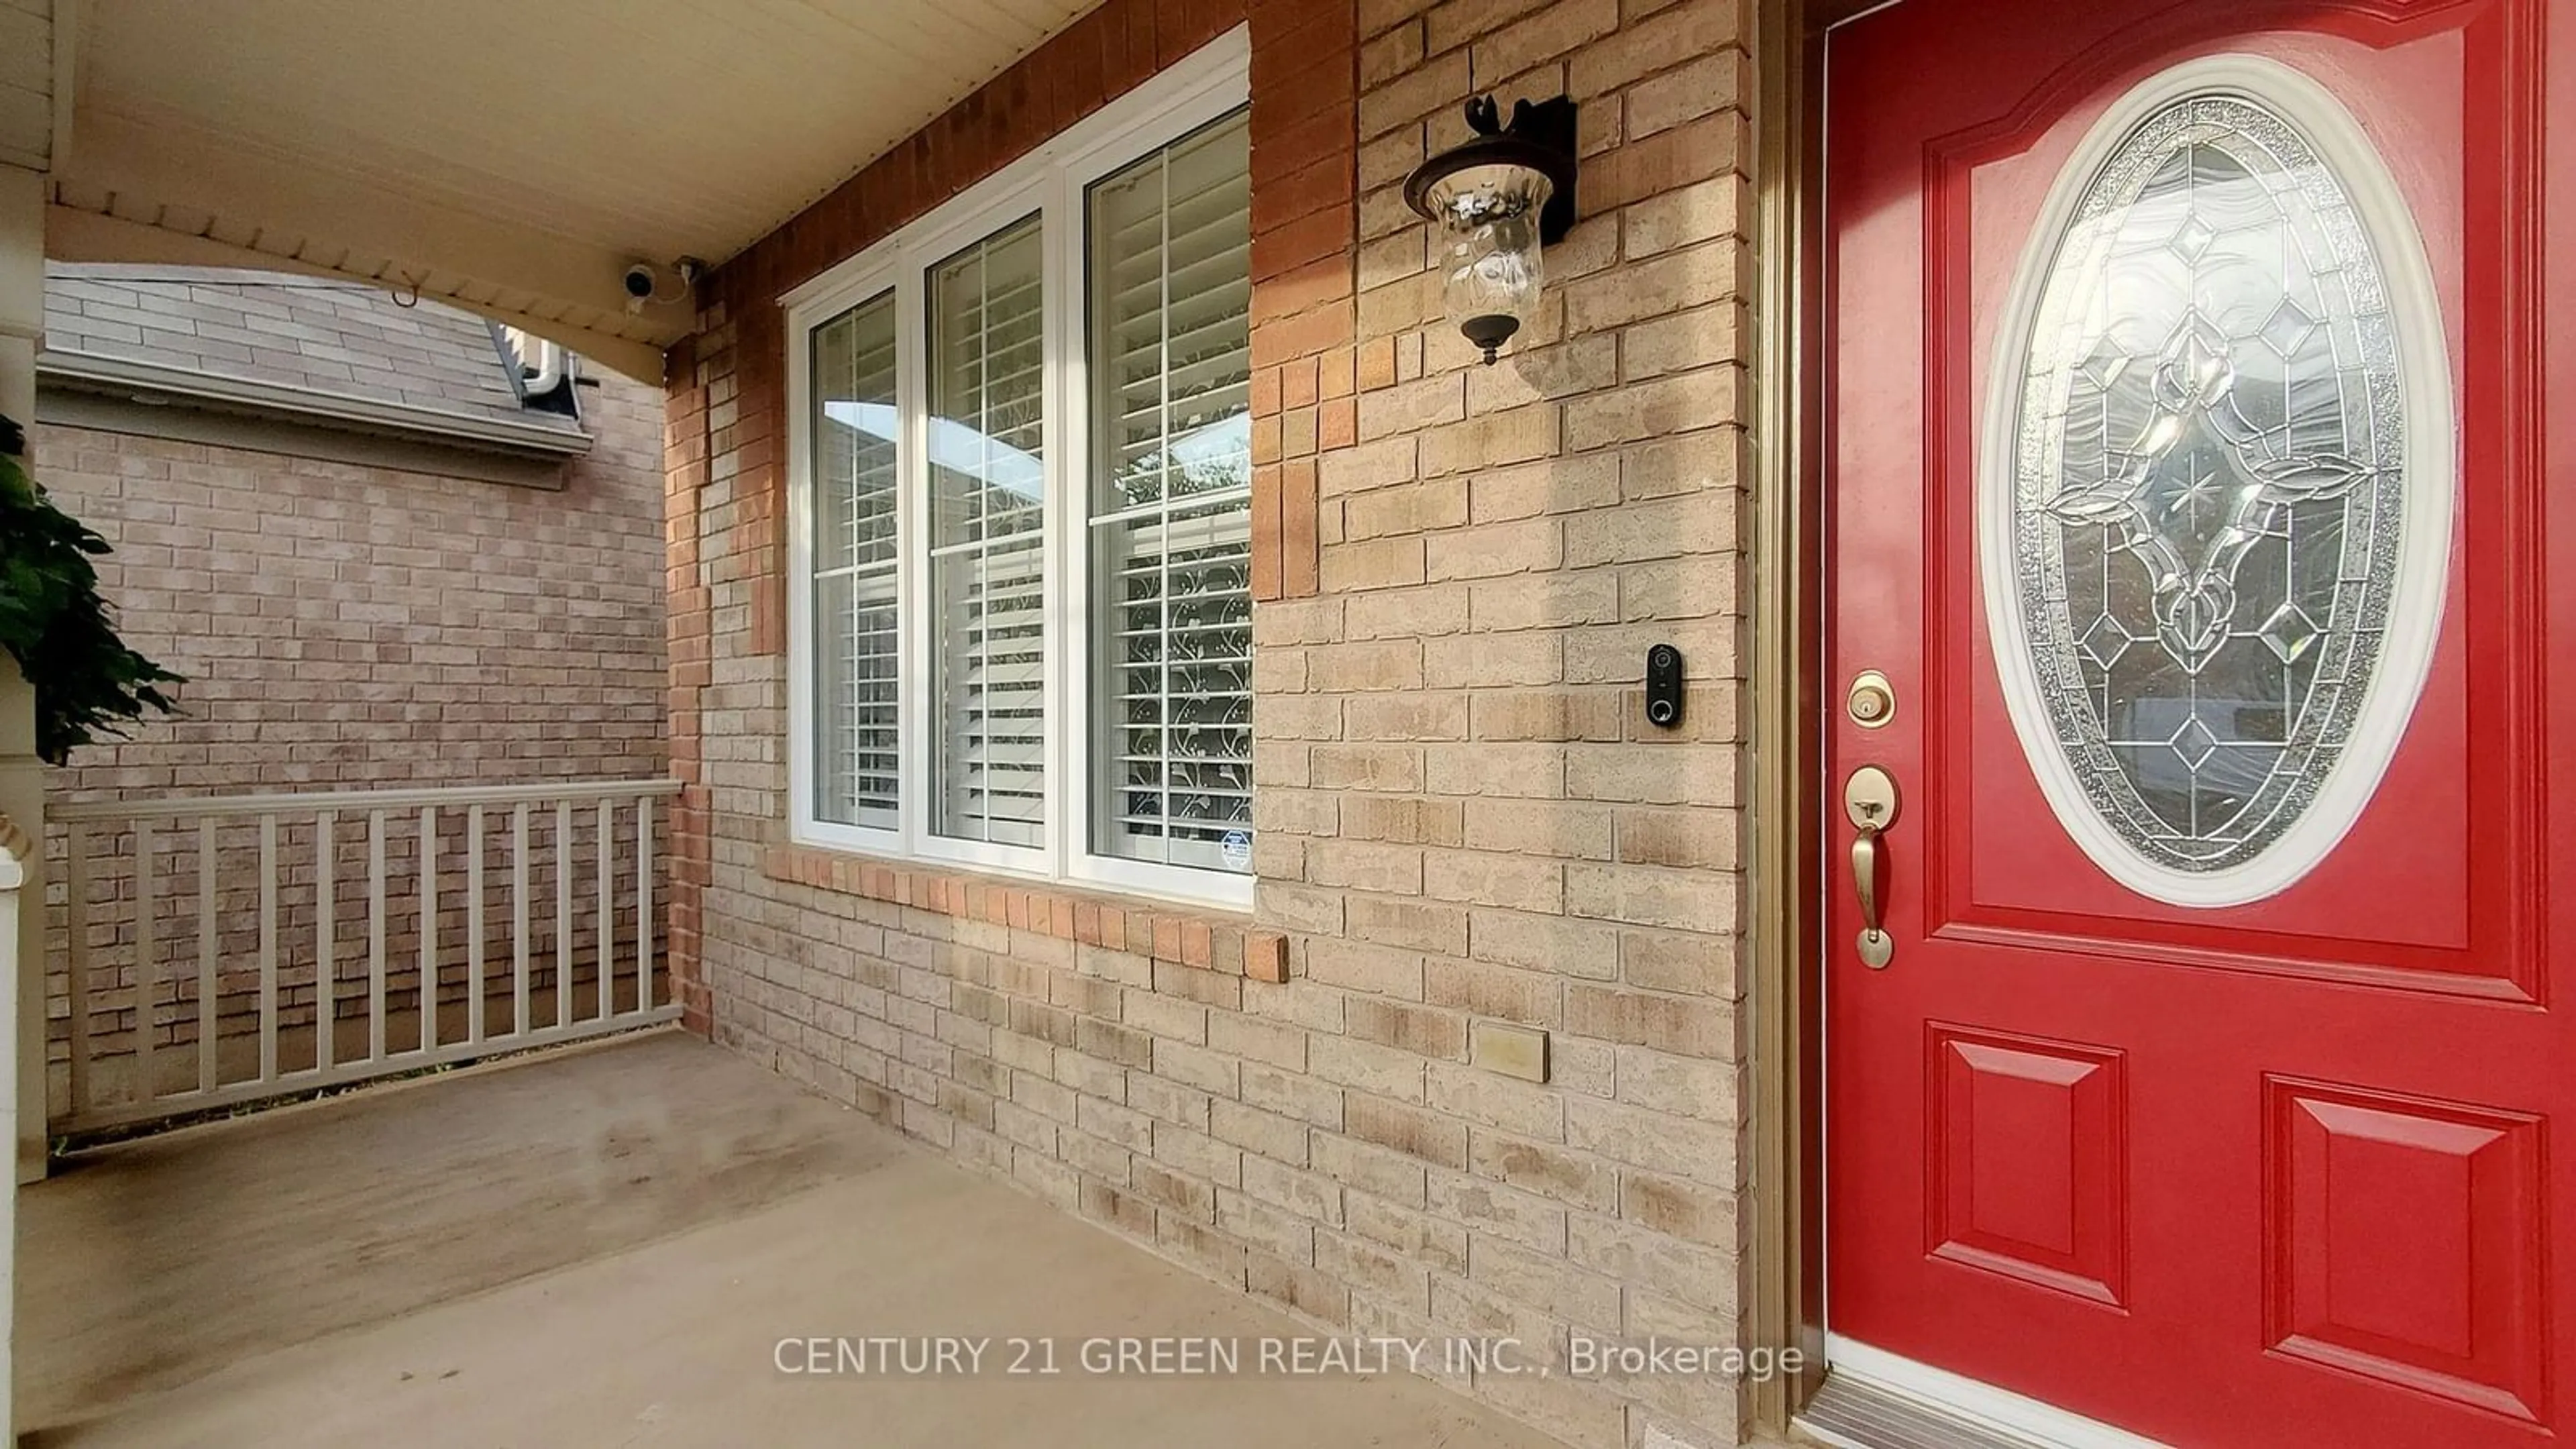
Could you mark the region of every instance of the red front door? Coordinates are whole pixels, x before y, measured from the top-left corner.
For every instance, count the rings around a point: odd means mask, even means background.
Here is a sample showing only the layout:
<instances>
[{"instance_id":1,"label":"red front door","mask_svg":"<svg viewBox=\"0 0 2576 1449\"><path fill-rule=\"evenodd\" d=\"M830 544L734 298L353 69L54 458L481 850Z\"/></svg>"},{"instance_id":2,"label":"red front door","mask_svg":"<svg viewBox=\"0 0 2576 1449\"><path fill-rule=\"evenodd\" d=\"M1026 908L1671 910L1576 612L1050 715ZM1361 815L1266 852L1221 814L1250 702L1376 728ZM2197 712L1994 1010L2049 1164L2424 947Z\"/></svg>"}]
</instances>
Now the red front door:
<instances>
[{"instance_id":1,"label":"red front door","mask_svg":"<svg viewBox=\"0 0 2576 1449\"><path fill-rule=\"evenodd\" d=\"M2576 779L2576 535L2576 0L1900 0L1827 38L1829 509L1828 1319L1835 1338L2178 1445L2484 1445L2559 1433L2576 1389L2576 1021ZM1846 782L1875 766L1897 800L1871 832L1842 820ZM1880 935L1864 916L1861 876L1873 874Z\"/></svg>"}]
</instances>

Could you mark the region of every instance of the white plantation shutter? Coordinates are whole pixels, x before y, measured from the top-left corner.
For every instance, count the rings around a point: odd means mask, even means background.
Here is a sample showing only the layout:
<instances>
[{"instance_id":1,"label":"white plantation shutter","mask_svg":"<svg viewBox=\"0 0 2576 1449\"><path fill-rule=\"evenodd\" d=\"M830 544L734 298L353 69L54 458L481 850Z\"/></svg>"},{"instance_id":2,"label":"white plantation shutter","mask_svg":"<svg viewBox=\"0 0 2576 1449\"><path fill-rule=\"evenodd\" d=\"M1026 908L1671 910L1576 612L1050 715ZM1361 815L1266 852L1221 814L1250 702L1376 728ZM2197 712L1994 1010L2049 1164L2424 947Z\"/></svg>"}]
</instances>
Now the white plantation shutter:
<instances>
[{"instance_id":1,"label":"white plantation shutter","mask_svg":"<svg viewBox=\"0 0 2576 1449\"><path fill-rule=\"evenodd\" d=\"M1249 181L1246 119L1240 112L1169 145L1092 188L1089 199L1090 355L1093 470L1090 495L1093 807L1095 851L1135 860L1249 872L1251 767L1249 540Z\"/></svg>"},{"instance_id":2,"label":"white plantation shutter","mask_svg":"<svg viewBox=\"0 0 2576 1449\"><path fill-rule=\"evenodd\" d=\"M812 584L815 703L812 722L816 819L887 830L897 827L898 602L895 304L890 292L839 315L811 333L814 530Z\"/></svg>"},{"instance_id":3,"label":"white plantation shutter","mask_svg":"<svg viewBox=\"0 0 2576 1449\"><path fill-rule=\"evenodd\" d=\"M933 267L929 276L927 437L931 506L930 571L934 833L972 841L1031 847L1043 844L1045 770L1043 397L1044 371L1041 228L1033 216Z\"/></svg>"}]
</instances>

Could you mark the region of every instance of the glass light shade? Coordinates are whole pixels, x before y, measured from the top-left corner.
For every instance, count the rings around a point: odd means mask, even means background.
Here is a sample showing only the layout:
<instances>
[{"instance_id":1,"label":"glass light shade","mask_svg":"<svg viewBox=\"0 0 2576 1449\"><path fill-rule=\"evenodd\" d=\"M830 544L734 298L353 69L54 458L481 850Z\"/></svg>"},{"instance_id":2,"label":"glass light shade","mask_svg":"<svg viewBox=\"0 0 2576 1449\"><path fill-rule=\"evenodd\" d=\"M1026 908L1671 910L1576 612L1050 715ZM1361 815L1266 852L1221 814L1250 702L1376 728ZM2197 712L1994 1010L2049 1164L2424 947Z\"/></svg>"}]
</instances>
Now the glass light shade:
<instances>
[{"instance_id":1,"label":"glass light shade","mask_svg":"<svg viewBox=\"0 0 2576 1449\"><path fill-rule=\"evenodd\" d=\"M1553 189L1547 176L1531 168L1504 163L1463 168L1432 185L1428 197L1443 226L1444 305L1449 317L1492 363L1502 345L1535 317L1543 283L1539 216Z\"/></svg>"}]
</instances>

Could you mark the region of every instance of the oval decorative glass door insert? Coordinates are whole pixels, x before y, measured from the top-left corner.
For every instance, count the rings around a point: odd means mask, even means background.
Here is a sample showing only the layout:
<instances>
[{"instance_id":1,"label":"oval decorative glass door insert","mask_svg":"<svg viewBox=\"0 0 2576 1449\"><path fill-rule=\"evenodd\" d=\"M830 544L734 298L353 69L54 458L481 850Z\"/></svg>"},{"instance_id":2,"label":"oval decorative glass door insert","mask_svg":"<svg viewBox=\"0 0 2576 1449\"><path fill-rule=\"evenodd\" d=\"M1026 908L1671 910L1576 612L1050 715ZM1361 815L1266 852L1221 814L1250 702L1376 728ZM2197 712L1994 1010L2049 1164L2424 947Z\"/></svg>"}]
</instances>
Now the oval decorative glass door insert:
<instances>
[{"instance_id":1,"label":"oval decorative glass door insert","mask_svg":"<svg viewBox=\"0 0 2576 1449\"><path fill-rule=\"evenodd\" d=\"M2372 144L2338 103L2299 72L2249 56L2197 60L2146 81L2113 106L2073 156L2036 228L2003 322L1980 481L1980 565L2005 695L2022 743L2059 818L2108 874L2144 895L2182 905L2233 905L2276 893L2322 860L2368 803L2419 695L2444 601L2455 482L2455 428L2439 306L2418 233Z\"/></svg>"}]
</instances>

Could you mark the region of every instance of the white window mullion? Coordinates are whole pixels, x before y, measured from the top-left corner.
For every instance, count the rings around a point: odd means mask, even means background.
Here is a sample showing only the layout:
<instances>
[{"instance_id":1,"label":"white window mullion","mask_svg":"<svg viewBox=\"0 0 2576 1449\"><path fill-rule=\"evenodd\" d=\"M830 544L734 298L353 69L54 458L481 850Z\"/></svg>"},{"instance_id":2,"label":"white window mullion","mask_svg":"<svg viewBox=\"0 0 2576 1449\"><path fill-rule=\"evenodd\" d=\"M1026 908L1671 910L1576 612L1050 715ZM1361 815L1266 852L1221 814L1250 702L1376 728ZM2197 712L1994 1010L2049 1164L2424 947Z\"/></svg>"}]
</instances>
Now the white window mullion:
<instances>
[{"instance_id":1,"label":"white window mullion","mask_svg":"<svg viewBox=\"0 0 2576 1449\"><path fill-rule=\"evenodd\" d=\"M902 792L902 845L906 853L917 853L928 834L932 719L927 678L930 640L927 570L923 546L929 531L929 480L924 413L926 391L924 333L926 315L919 267L906 263L898 276L898 318L899 406L902 422L902 517L899 554L902 579L902 769L912 787Z\"/></svg>"},{"instance_id":2,"label":"white window mullion","mask_svg":"<svg viewBox=\"0 0 2576 1449\"><path fill-rule=\"evenodd\" d=\"M1087 702L1079 681L1088 666L1085 613L1080 607L1087 574L1084 546L1086 428L1081 414L1084 395L1080 304L1084 234L1078 190L1060 170L1045 190L1044 219L1047 237L1045 326L1047 342L1048 591L1046 617L1049 697L1059 703L1048 719L1048 869L1062 877L1079 856L1087 825L1087 791L1084 784Z\"/></svg>"}]
</instances>

